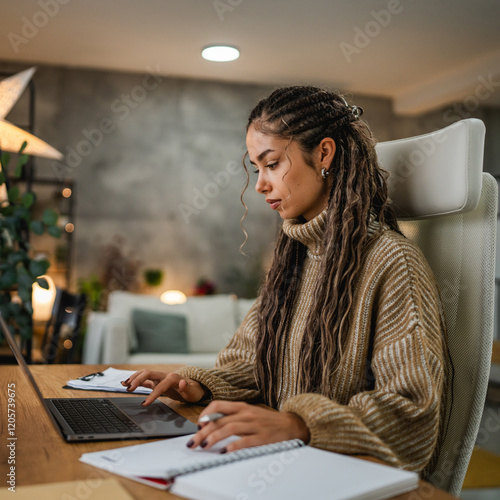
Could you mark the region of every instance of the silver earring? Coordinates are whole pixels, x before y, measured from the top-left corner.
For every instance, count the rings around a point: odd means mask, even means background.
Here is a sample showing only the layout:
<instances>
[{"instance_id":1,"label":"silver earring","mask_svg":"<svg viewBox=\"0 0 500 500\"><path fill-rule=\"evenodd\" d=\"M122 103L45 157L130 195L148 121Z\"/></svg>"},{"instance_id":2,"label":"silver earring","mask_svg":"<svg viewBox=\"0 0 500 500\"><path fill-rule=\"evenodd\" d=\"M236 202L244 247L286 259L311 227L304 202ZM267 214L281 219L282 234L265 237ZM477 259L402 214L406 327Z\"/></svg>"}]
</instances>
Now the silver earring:
<instances>
[{"instance_id":1,"label":"silver earring","mask_svg":"<svg viewBox=\"0 0 500 500\"><path fill-rule=\"evenodd\" d=\"M321 174L324 179L328 179L326 178L328 177L330 173L324 166L321 171Z\"/></svg>"}]
</instances>

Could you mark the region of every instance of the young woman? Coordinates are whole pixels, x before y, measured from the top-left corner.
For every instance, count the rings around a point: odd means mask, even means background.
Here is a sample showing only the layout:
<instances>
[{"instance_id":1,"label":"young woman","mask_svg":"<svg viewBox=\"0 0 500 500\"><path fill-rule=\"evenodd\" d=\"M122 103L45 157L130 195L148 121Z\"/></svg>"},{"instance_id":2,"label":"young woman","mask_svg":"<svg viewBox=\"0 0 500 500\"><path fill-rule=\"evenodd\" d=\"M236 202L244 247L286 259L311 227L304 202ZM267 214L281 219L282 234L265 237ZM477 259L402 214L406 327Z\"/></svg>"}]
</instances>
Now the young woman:
<instances>
[{"instance_id":1,"label":"young woman","mask_svg":"<svg viewBox=\"0 0 500 500\"><path fill-rule=\"evenodd\" d=\"M185 368L174 374L141 370L124 382L131 391L140 385L155 388L143 404L148 405L161 394L187 402L208 404L201 415L219 412L225 416L203 425L187 445L208 447L232 434L242 437L228 445L224 452L298 437L309 445L341 453L372 455L390 464L417 471L431 468L443 432L447 370L444 321L437 285L421 252L400 233L388 196L385 175L378 165L373 138L366 123L360 120L362 109L349 105L340 95L312 87L281 88L259 103L251 113L247 128L247 154L257 176L255 188L284 220L270 270L257 301L227 347L219 355L215 369ZM253 405L248 403L262 402L276 411Z\"/></svg>"}]
</instances>

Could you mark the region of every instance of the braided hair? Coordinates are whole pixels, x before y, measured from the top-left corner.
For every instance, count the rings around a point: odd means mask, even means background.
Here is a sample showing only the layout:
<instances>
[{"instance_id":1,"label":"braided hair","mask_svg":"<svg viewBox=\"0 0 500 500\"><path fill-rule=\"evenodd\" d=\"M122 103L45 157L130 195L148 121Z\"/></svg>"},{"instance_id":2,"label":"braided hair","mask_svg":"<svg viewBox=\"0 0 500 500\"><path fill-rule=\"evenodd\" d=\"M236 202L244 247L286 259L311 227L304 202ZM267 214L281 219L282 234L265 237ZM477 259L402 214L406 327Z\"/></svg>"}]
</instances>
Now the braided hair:
<instances>
[{"instance_id":1,"label":"braided hair","mask_svg":"<svg viewBox=\"0 0 500 500\"><path fill-rule=\"evenodd\" d=\"M373 238L368 231L370 221L378 222L379 234L384 226L399 232L395 215L389 203L385 172L378 166L373 137L366 123L359 119L363 109L351 106L338 94L311 86L295 86L279 89L258 103L249 116L247 132L251 125L260 132L295 141L300 148L307 164L312 165L312 153L324 137L332 138L336 144L336 151L329 170L332 181L328 199L321 266L312 306L309 312L301 347L301 363L298 376L298 391L330 395L332 378L341 359L350 329L350 311L352 306L354 285L362 264L363 255L367 245ZM256 351L255 378L265 403L276 408L280 396L277 369L280 344L289 326L307 250L305 245L289 237L281 230L278 236L273 261L261 290Z\"/></svg>"}]
</instances>

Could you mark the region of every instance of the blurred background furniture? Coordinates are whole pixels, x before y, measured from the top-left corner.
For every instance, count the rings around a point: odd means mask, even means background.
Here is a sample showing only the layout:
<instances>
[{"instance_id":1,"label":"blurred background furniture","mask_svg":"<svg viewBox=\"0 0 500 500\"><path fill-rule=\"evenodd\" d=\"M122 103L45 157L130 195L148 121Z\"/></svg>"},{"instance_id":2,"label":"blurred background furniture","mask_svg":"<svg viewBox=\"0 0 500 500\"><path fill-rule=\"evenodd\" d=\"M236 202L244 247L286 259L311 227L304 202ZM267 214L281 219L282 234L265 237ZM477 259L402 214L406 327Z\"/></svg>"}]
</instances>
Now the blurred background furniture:
<instances>
[{"instance_id":1,"label":"blurred background furniture","mask_svg":"<svg viewBox=\"0 0 500 500\"><path fill-rule=\"evenodd\" d=\"M126 363L144 364L161 363L179 363L208 368L213 367L218 352L225 347L248 312L255 299L238 299L233 295L209 295L201 297L188 297L184 304L163 304L157 296L142 295L124 291L113 291L109 296L107 312L93 312L89 315L83 350L83 363L88 364L103 363L107 364Z\"/></svg>"},{"instance_id":2,"label":"blurred background furniture","mask_svg":"<svg viewBox=\"0 0 500 500\"><path fill-rule=\"evenodd\" d=\"M78 355L80 351L82 342L81 331L82 319L86 303L86 298L85 294L72 294L62 289L57 289L52 316L46 326L41 348L43 361L49 364L56 363L72 363L79 362Z\"/></svg>"}]
</instances>

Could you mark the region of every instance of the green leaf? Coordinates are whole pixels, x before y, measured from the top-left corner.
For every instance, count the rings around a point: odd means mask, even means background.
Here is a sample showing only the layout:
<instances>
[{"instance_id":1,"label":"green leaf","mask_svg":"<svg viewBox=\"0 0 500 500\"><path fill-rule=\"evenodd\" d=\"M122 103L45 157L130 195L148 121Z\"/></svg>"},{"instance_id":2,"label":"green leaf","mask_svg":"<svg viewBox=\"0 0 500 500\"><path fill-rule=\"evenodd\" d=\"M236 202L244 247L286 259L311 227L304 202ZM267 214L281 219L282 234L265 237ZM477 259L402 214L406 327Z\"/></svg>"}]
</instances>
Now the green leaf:
<instances>
[{"instance_id":1,"label":"green leaf","mask_svg":"<svg viewBox=\"0 0 500 500\"><path fill-rule=\"evenodd\" d=\"M15 170L14 176L17 178L21 177L23 168L25 166L29 159L29 155L23 154L21 154L18 159Z\"/></svg>"},{"instance_id":2,"label":"green leaf","mask_svg":"<svg viewBox=\"0 0 500 500\"><path fill-rule=\"evenodd\" d=\"M17 280L17 275L15 271L15 269L11 268L7 270L0 276L0 289L3 289L8 288L16 284Z\"/></svg>"},{"instance_id":3,"label":"green leaf","mask_svg":"<svg viewBox=\"0 0 500 500\"><path fill-rule=\"evenodd\" d=\"M28 254L25 251L19 250L9 253L9 254L7 258L7 263L15 266L18 262L22 262L28 258Z\"/></svg>"},{"instance_id":4,"label":"green leaf","mask_svg":"<svg viewBox=\"0 0 500 500\"><path fill-rule=\"evenodd\" d=\"M5 177L3 172L1 170L0 172L0 185L5 183Z\"/></svg>"},{"instance_id":5,"label":"green leaf","mask_svg":"<svg viewBox=\"0 0 500 500\"><path fill-rule=\"evenodd\" d=\"M8 195L9 201L14 202L19 198L20 191L18 186L13 186L15 187L10 188L8 192Z\"/></svg>"},{"instance_id":6,"label":"green leaf","mask_svg":"<svg viewBox=\"0 0 500 500\"><path fill-rule=\"evenodd\" d=\"M0 157L0 162L4 170L7 170L7 167L10 161L10 154L6 152L2 152L1 156Z\"/></svg>"},{"instance_id":7,"label":"green leaf","mask_svg":"<svg viewBox=\"0 0 500 500\"><path fill-rule=\"evenodd\" d=\"M34 220L36 221L31 221L30 226L31 231L38 235L42 235L44 233L45 229L44 224L40 221L38 221Z\"/></svg>"},{"instance_id":8,"label":"green leaf","mask_svg":"<svg viewBox=\"0 0 500 500\"><path fill-rule=\"evenodd\" d=\"M21 286L18 290L18 294L20 298L24 305L31 302L32 293L31 291L31 287L29 288L21 288Z\"/></svg>"},{"instance_id":9,"label":"green leaf","mask_svg":"<svg viewBox=\"0 0 500 500\"><path fill-rule=\"evenodd\" d=\"M12 205L10 205L2 207L1 211L3 216L7 217L13 214L14 210Z\"/></svg>"},{"instance_id":10,"label":"green leaf","mask_svg":"<svg viewBox=\"0 0 500 500\"><path fill-rule=\"evenodd\" d=\"M23 194L22 199L22 203L25 208L28 209L33 205L34 201L34 197L33 193L29 192L27 192Z\"/></svg>"},{"instance_id":11,"label":"green leaf","mask_svg":"<svg viewBox=\"0 0 500 500\"><path fill-rule=\"evenodd\" d=\"M47 229L48 234L56 238L58 238L61 236L62 232L61 228L60 228L57 226L49 226Z\"/></svg>"},{"instance_id":12,"label":"green leaf","mask_svg":"<svg viewBox=\"0 0 500 500\"><path fill-rule=\"evenodd\" d=\"M33 306L31 301L24 303L24 307L27 312L28 313L30 318L33 316Z\"/></svg>"},{"instance_id":13,"label":"green leaf","mask_svg":"<svg viewBox=\"0 0 500 500\"><path fill-rule=\"evenodd\" d=\"M21 205L17 205L19 206L16 206L14 212L14 216L18 218L19 219L23 219L28 220L29 218L30 213L29 213L28 209Z\"/></svg>"},{"instance_id":14,"label":"green leaf","mask_svg":"<svg viewBox=\"0 0 500 500\"><path fill-rule=\"evenodd\" d=\"M47 290L49 289L49 285L46 279L44 278L38 278L36 281L40 287Z\"/></svg>"},{"instance_id":15,"label":"green leaf","mask_svg":"<svg viewBox=\"0 0 500 500\"><path fill-rule=\"evenodd\" d=\"M6 321L11 317L11 313L8 305L0 305L0 313L5 321Z\"/></svg>"},{"instance_id":16,"label":"green leaf","mask_svg":"<svg viewBox=\"0 0 500 500\"><path fill-rule=\"evenodd\" d=\"M29 269L32 276L36 278L37 277L44 275L50 266L50 262L48 260L42 259L40 260L35 260L30 262Z\"/></svg>"},{"instance_id":17,"label":"green leaf","mask_svg":"<svg viewBox=\"0 0 500 500\"><path fill-rule=\"evenodd\" d=\"M44 211L44 212L42 216L42 222L48 226L52 226L56 224L58 219L58 215L56 211L54 209L48 208Z\"/></svg>"},{"instance_id":18,"label":"green leaf","mask_svg":"<svg viewBox=\"0 0 500 500\"><path fill-rule=\"evenodd\" d=\"M17 273L18 293L21 294L21 288L30 289L35 279L28 271L28 270L23 267L18 265L17 270L16 268Z\"/></svg>"},{"instance_id":19,"label":"green leaf","mask_svg":"<svg viewBox=\"0 0 500 500\"><path fill-rule=\"evenodd\" d=\"M18 153L20 156L26 148L28 143L26 142L28 141L24 141L22 144L22 145Z\"/></svg>"}]
</instances>

